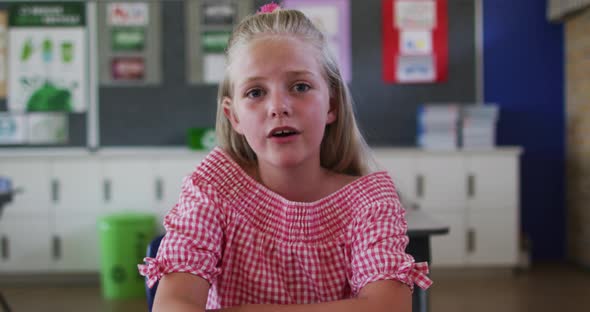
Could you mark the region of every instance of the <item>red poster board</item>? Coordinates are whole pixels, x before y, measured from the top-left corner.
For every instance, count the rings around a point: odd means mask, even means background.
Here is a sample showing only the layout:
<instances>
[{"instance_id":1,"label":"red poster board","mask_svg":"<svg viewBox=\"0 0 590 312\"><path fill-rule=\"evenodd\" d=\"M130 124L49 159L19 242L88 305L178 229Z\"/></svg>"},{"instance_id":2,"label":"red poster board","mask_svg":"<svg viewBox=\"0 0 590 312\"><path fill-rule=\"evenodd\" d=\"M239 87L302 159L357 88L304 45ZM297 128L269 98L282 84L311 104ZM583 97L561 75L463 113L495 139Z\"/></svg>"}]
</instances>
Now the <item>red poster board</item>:
<instances>
[{"instance_id":1,"label":"red poster board","mask_svg":"<svg viewBox=\"0 0 590 312\"><path fill-rule=\"evenodd\" d=\"M446 81L448 77L448 25L447 0L382 0L382 23L383 49L382 53L383 67L383 80L388 83L433 83ZM411 23L402 23L396 19L397 9L413 4L426 5L434 5L433 13L434 17L431 27L426 28L422 25L411 25ZM405 33L416 33L415 31L427 38L428 52L403 52L400 45L400 40Z\"/></svg>"}]
</instances>

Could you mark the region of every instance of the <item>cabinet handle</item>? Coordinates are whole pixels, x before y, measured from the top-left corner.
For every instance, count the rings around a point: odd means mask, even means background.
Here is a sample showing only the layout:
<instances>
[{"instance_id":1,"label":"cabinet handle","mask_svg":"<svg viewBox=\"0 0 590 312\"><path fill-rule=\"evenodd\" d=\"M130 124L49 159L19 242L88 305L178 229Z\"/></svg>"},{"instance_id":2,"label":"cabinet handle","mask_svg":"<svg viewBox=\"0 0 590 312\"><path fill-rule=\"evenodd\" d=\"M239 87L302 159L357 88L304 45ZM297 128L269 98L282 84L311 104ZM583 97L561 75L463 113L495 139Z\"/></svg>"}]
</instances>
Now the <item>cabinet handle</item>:
<instances>
[{"instance_id":1,"label":"cabinet handle","mask_svg":"<svg viewBox=\"0 0 590 312\"><path fill-rule=\"evenodd\" d=\"M467 232L467 250L470 254L471 253L475 252L476 248L476 233L474 229L472 228L470 228Z\"/></svg>"},{"instance_id":2,"label":"cabinet handle","mask_svg":"<svg viewBox=\"0 0 590 312\"><path fill-rule=\"evenodd\" d=\"M53 254L53 259L56 260L60 260L61 258L61 251L62 253L61 246L61 241L60 237L56 235L57 236L53 236L52 244Z\"/></svg>"},{"instance_id":3,"label":"cabinet handle","mask_svg":"<svg viewBox=\"0 0 590 312\"><path fill-rule=\"evenodd\" d=\"M53 179L51 183L52 196L52 200L55 204L56 203L59 201L59 182L57 179Z\"/></svg>"},{"instance_id":4,"label":"cabinet handle","mask_svg":"<svg viewBox=\"0 0 590 312\"><path fill-rule=\"evenodd\" d=\"M469 174L467 178L467 193L469 198L473 198L475 195L475 175L473 174Z\"/></svg>"},{"instance_id":5,"label":"cabinet handle","mask_svg":"<svg viewBox=\"0 0 590 312\"><path fill-rule=\"evenodd\" d=\"M9 240L7 236L3 235L1 241L1 246L2 258L3 260L7 260L10 258L9 249Z\"/></svg>"},{"instance_id":6,"label":"cabinet handle","mask_svg":"<svg viewBox=\"0 0 590 312\"><path fill-rule=\"evenodd\" d=\"M103 194L104 200L105 202L109 202L111 199L111 182L109 179L105 179L103 183Z\"/></svg>"},{"instance_id":7,"label":"cabinet handle","mask_svg":"<svg viewBox=\"0 0 590 312\"><path fill-rule=\"evenodd\" d=\"M155 188L156 200L161 201L163 197L163 189L164 187L163 182L161 177L158 177L155 182Z\"/></svg>"},{"instance_id":8,"label":"cabinet handle","mask_svg":"<svg viewBox=\"0 0 590 312\"><path fill-rule=\"evenodd\" d=\"M424 177L422 174L418 174L416 178L416 188L417 196L418 198L422 198L424 194Z\"/></svg>"}]
</instances>

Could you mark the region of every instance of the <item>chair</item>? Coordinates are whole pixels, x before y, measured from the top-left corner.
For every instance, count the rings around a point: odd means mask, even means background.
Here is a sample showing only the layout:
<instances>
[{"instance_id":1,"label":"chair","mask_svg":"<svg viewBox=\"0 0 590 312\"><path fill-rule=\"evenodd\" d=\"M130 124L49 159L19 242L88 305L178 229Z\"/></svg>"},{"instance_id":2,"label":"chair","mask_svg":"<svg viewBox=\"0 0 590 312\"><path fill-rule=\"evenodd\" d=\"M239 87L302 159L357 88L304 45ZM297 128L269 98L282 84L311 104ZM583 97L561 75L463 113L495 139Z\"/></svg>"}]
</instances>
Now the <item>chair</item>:
<instances>
[{"instance_id":1,"label":"chair","mask_svg":"<svg viewBox=\"0 0 590 312\"><path fill-rule=\"evenodd\" d=\"M159 246L164 235L160 235L153 239L150 243L147 248L146 256L149 257L154 258L156 257ZM154 300L158 285L158 282L155 283L151 289L147 285L147 276L145 280L146 282L145 287L146 291L146 295L148 304L148 308L150 312L152 311L152 308Z\"/></svg>"}]
</instances>

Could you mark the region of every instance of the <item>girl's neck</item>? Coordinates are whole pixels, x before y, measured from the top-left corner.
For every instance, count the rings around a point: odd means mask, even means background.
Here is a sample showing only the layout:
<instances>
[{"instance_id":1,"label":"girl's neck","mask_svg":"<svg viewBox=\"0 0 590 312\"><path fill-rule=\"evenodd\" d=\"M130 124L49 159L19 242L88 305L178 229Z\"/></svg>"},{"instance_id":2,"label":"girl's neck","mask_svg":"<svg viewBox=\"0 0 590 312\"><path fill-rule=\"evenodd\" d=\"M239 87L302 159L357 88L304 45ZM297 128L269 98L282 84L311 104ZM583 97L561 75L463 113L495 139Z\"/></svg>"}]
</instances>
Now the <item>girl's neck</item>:
<instances>
[{"instance_id":1,"label":"girl's neck","mask_svg":"<svg viewBox=\"0 0 590 312\"><path fill-rule=\"evenodd\" d=\"M320 166L319 163L308 164L292 168L279 168L266 164L259 164L255 175L257 180L271 190L285 198L292 201L303 202L312 202L320 199L328 195L334 191L333 182L332 184L334 174Z\"/></svg>"}]
</instances>

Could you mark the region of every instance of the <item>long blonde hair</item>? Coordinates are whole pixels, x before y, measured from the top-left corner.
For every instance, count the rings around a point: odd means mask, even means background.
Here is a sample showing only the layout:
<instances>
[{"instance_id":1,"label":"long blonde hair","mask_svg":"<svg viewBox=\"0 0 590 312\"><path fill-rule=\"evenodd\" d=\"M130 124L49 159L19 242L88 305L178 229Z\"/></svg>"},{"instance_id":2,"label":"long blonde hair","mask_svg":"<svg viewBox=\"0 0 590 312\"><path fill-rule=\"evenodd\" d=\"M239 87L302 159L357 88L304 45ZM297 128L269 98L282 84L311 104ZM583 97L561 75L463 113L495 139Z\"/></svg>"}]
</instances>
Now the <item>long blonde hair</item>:
<instances>
[{"instance_id":1,"label":"long blonde hair","mask_svg":"<svg viewBox=\"0 0 590 312\"><path fill-rule=\"evenodd\" d=\"M216 130L219 145L239 163L246 166L256 165L257 160L256 155L243 136L235 131L223 111L223 103L224 97L232 98L233 90L233 85L230 78L230 68L237 55L240 46L245 46L257 36L264 34L291 35L304 40L310 44L318 50L319 62L322 66L330 89L330 97L337 106L337 119L326 127L320 150L320 165L324 168L340 173L358 176L369 173L369 152L368 147L359 130L356 123L353 108L353 102L347 86L343 80L336 62L329 51L324 36L302 12L296 10L278 9L270 13L261 13L248 16L237 25L230 38L226 53L227 61L224 78L219 87L218 94Z\"/></svg>"}]
</instances>

